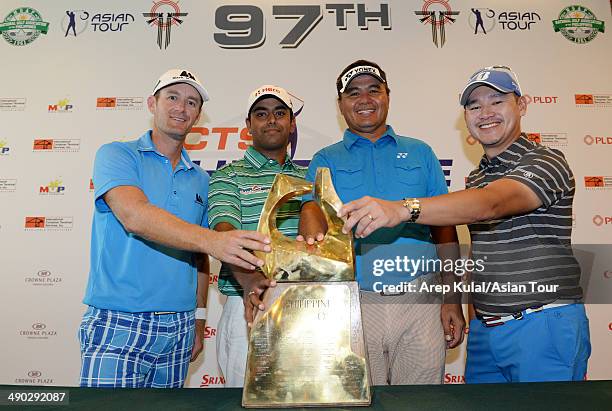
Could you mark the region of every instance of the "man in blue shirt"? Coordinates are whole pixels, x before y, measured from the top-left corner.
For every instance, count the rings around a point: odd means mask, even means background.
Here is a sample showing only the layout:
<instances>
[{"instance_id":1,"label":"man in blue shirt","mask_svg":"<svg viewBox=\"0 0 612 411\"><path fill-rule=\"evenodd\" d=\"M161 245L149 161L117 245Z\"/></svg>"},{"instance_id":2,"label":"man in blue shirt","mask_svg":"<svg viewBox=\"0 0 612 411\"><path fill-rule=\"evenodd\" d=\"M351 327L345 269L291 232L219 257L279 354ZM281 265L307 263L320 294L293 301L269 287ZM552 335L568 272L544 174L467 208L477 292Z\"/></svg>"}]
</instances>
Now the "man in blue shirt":
<instances>
[{"instance_id":1,"label":"man in blue shirt","mask_svg":"<svg viewBox=\"0 0 612 411\"><path fill-rule=\"evenodd\" d=\"M454 347L462 341L465 322L459 304L430 304L427 299L414 299L414 293L405 292L405 284L439 281L437 273L420 269L410 272L395 270L382 274L372 270L368 264L368 253L385 253L414 260L436 259L436 244L452 244L437 252L452 258L457 258L457 236L454 226L434 227L400 224L395 227L377 231L368 237L355 240L357 280L361 290L362 312L370 372L374 385L397 384L433 384L442 382L446 347ZM322 149L312 158L306 179L313 181L318 167L330 168L335 189L344 203L369 195L396 201L416 193L433 196L447 193L447 186L438 160L430 147L420 140L397 135L386 123L389 105L389 90L385 73L377 64L359 59L345 68L337 79L338 102L339 108L348 126L342 141ZM323 234L326 230L325 220L318 206L312 201L303 205L300 223L300 235L310 244L323 240Z\"/></svg>"},{"instance_id":2,"label":"man in blue shirt","mask_svg":"<svg viewBox=\"0 0 612 411\"><path fill-rule=\"evenodd\" d=\"M584 380L591 350L588 320L582 300L583 293L580 283L581 271L571 246L572 222L572 207L575 191L575 178L562 152L530 141L521 130L521 120L527 111L527 103L515 74L508 66L491 66L482 68L471 75L460 97L466 125L470 133L483 147L484 153L479 164L466 178L466 189L436 197L407 198L402 201L365 197L344 205L338 214L347 218L342 231L347 232L355 227L356 237L366 237L382 227L391 227L408 222L427 225L467 224L470 231L472 260L475 264L468 287L476 317L471 320L467 351L465 378L467 383L566 381Z\"/></svg>"},{"instance_id":3,"label":"man in blue shirt","mask_svg":"<svg viewBox=\"0 0 612 411\"><path fill-rule=\"evenodd\" d=\"M109 143L97 151L94 168L95 204L92 231L90 274L84 302L88 307L79 330L82 362L80 385L92 387L183 387L190 359L196 357L202 349L205 313L204 308L208 283L208 255L251 270L263 263L246 249L269 251L268 240L263 235L250 231L215 232L207 229L207 203L208 175L190 160L183 146L187 134L200 117L202 103L208 100L208 93L197 78L187 70L172 69L160 77L147 101L148 107L153 116L153 128L134 141Z\"/></svg>"}]
</instances>

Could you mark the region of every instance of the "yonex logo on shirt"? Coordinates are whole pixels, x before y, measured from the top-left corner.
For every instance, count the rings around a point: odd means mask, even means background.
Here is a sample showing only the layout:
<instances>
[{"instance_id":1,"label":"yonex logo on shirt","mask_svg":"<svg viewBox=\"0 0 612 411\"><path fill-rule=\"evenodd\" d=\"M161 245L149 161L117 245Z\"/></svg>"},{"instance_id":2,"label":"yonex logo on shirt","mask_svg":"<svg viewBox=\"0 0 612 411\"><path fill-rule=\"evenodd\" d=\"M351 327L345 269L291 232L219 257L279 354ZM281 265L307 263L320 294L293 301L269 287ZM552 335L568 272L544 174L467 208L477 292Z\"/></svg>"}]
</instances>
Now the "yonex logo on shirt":
<instances>
[{"instance_id":1,"label":"yonex logo on shirt","mask_svg":"<svg viewBox=\"0 0 612 411\"><path fill-rule=\"evenodd\" d=\"M400 158L407 158L408 153L404 152L398 152L397 155L398 160Z\"/></svg>"}]
</instances>

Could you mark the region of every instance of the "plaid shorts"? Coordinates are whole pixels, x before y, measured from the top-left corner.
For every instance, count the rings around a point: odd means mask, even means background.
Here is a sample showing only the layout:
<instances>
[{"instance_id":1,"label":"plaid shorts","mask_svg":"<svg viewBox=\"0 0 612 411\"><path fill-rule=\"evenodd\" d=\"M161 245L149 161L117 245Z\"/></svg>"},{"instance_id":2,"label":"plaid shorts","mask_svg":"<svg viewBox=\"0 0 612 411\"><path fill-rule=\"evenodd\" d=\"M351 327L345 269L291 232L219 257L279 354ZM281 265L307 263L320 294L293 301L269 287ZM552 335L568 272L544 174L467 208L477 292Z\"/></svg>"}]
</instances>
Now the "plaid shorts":
<instances>
[{"instance_id":1,"label":"plaid shorts","mask_svg":"<svg viewBox=\"0 0 612 411\"><path fill-rule=\"evenodd\" d=\"M179 388L183 386L187 374L194 338L195 317L193 311L157 315L153 313L130 313L89 307L85 313L79 329L79 336L81 352L81 365L80 386L84 387Z\"/></svg>"}]
</instances>

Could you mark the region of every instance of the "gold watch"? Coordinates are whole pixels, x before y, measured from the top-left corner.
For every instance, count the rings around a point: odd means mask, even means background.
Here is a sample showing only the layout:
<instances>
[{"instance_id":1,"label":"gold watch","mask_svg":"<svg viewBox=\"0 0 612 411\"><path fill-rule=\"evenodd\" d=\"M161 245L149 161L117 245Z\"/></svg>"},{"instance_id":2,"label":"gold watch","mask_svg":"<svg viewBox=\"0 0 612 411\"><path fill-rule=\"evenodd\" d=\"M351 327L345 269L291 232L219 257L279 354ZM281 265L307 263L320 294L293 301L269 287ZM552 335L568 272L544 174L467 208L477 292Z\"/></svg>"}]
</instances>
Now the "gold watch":
<instances>
[{"instance_id":1,"label":"gold watch","mask_svg":"<svg viewBox=\"0 0 612 411\"><path fill-rule=\"evenodd\" d=\"M421 212L421 207L420 200L417 198L405 198L402 203L404 207L405 207L409 210L410 214L410 219L407 221L413 223L418 219Z\"/></svg>"}]
</instances>

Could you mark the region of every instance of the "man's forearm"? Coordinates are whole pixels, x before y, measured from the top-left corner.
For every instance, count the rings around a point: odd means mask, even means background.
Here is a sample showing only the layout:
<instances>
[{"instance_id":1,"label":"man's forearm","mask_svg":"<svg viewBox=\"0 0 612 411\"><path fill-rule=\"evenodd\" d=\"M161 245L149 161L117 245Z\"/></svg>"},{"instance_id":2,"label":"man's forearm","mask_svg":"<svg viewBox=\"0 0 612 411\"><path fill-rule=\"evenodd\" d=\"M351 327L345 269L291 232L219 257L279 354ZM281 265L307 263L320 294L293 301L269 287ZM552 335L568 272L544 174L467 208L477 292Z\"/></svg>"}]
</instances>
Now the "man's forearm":
<instances>
[{"instance_id":1,"label":"man's forearm","mask_svg":"<svg viewBox=\"0 0 612 411\"><path fill-rule=\"evenodd\" d=\"M488 220L494 218L496 201L486 191L479 189L469 189L433 197L425 198L420 199L421 205L421 212L417 222L418 224L441 226L468 224L480 221Z\"/></svg>"},{"instance_id":2,"label":"man's forearm","mask_svg":"<svg viewBox=\"0 0 612 411\"><path fill-rule=\"evenodd\" d=\"M207 308L207 300L209 287L210 275L210 268L209 259L206 254L200 254L196 257L197 259L197 263L198 271L196 299L197 305L195 305L199 308Z\"/></svg>"},{"instance_id":3,"label":"man's forearm","mask_svg":"<svg viewBox=\"0 0 612 411\"><path fill-rule=\"evenodd\" d=\"M441 261L453 261L453 267L456 267L456 263L460 258L460 251L456 229L454 226L432 227L431 228L432 237L436 246L438 256ZM451 292L444 295L444 303L460 303L461 297L461 293L454 293L454 285L461 282L461 277L457 276L453 270L446 270L442 269L442 284L450 287Z\"/></svg>"},{"instance_id":4,"label":"man's forearm","mask_svg":"<svg viewBox=\"0 0 612 411\"><path fill-rule=\"evenodd\" d=\"M208 252L206 245L209 239L213 233L209 230L200 226L193 224L187 222L166 211L151 204L144 204L134 211L134 215L130 220L129 226L124 226L131 233L150 241L170 247L187 251L206 253Z\"/></svg>"}]
</instances>

